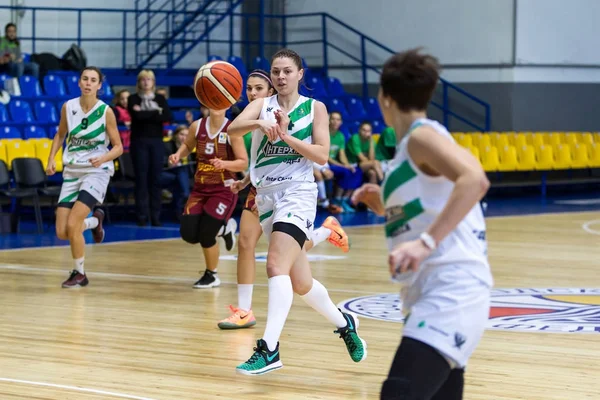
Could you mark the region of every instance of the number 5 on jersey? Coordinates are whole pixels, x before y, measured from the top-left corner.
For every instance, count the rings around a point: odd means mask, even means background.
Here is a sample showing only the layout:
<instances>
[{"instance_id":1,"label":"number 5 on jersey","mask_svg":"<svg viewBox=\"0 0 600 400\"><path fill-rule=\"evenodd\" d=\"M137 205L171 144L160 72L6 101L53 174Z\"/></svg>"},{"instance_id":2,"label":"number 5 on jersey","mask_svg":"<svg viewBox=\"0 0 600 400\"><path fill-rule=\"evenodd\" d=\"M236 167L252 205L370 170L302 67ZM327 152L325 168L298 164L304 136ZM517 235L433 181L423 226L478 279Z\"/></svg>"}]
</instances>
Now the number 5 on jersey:
<instances>
[{"instance_id":1,"label":"number 5 on jersey","mask_svg":"<svg viewBox=\"0 0 600 400\"><path fill-rule=\"evenodd\" d=\"M205 154L211 155L209 154L214 154L215 148L215 147L214 143L206 143L205 150Z\"/></svg>"},{"instance_id":2,"label":"number 5 on jersey","mask_svg":"<svg viewBox=\"0 0 600 400\"><path fill-rule=\"evenodd\" d=\"M221 201L216 209L216 213L219 215L224 215L227 209L227 205L225 205Z\"/></svg>"}]
</instances>

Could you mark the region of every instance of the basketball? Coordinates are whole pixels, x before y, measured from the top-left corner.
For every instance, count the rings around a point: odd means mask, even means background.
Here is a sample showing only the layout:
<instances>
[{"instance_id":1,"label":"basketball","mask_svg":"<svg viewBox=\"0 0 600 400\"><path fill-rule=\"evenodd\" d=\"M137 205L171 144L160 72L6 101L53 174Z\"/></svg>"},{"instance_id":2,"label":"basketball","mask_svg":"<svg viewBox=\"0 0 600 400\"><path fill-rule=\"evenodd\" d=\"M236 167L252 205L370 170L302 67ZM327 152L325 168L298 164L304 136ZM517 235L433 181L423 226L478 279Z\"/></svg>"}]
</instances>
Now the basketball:
<instances>
[{"instance_id":1,"label":"basketball","mask_svg":"<svg viewBox=\"0 0 600 400\"><path fill-rule=\"evenodd\" d=\"M241 75L235 66L225 61L213 61L202 66L196 74L194 82L194 91L196 96L200 103L211 109L218 110L227 109L237 102L241 95L243 86L243 81Z\"/></svg>"}]
</instances>

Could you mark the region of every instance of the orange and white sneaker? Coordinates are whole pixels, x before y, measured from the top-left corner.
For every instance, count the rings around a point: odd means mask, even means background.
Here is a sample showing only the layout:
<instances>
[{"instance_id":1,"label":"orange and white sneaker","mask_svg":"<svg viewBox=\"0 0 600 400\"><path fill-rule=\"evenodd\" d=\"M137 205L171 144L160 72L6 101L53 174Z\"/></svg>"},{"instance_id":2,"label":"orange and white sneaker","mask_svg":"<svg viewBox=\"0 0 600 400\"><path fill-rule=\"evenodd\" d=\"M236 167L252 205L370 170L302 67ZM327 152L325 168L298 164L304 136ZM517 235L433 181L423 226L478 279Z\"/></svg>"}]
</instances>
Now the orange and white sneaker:
<instances>
[{"instance_id":1,"label":"orange and white sneaker","mask_svg":"<svg viewBox=\"0 0 600 400\"><path fill-rule=\"evenodd\" d=\"M338 220L332 216L328 216L322 225L323 227L331 230L331 233L328 239L329 242L335 246L340 248L344 252L349 252L350 246L349 239Z\"/></svg>"},{"instance_id":2,"label":"orange and white sneaker","mask_svg":"<svg viewBox=\"0 0 600 400\"><path fill-rule=\"evenodd\" d=\"M233 314L217 323L220 329L227 330L248 328L255 325L256 321L252 310L247 311L234 307L231 304L229 307L232 313Z\"/></svg>"}]
</instances>

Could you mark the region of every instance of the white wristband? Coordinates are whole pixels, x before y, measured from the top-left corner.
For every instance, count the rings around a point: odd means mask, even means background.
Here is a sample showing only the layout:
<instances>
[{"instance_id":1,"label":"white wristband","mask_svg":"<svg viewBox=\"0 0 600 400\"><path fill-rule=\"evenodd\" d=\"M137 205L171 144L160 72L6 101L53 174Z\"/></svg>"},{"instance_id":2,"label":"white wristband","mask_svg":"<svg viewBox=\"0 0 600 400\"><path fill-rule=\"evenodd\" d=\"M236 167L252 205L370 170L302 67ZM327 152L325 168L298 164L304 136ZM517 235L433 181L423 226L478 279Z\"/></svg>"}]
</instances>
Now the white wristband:
<instances>
[{"instance_id":1,"label":"white wristband","mask_svg":"<svg viewBox=\"0 0 600 400\"><path fill-rule=\"evenodd\" d=\"M436 248L436 242L434 238L426 232L422 232L420 236L421 241L433 252Z\"/></svg>"}]
</instances>

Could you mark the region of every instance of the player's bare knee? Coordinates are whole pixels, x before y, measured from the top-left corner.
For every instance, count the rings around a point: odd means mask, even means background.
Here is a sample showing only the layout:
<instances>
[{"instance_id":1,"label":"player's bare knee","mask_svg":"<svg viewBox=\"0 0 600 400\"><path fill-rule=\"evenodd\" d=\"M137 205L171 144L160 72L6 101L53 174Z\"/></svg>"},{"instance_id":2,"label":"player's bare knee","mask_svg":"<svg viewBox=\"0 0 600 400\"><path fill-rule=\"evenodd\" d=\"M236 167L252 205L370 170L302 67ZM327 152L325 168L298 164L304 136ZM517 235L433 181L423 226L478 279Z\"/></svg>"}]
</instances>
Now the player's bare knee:
<instances>
[{"instance_id":1,"label":"player's bare knee","mask_svg":"<svg viewBox=\"0 0 600 400\"><path fill-rule=\"evenodd\" d=\"M56 234L59 240L68 240L68 234L67 227L66 225L60 226L57 225L56 228Z\"/></svg>"},{"instance_id":2,"label":"player's bare knee","mask_svg":"<svg viewBox=\"0 0 600 400\"><path fill-rule=\"evenodd\" d=\"M66 229L67 236L69 239L75 236L82 234L83 230L83 220L72 215L70 215L67 222Z\"/></svg>"},{"instance_id":3,"label":"player's bare knee","mask_svg":"<svg viewBox=\"0 0 600 400\"><path fill-rule=\"evenodd\" d=\"M297 295L303 296L305 295L311 290L312 286L312 279L309 281L294 279L292 279L292 286L294 293L299 294Z\"/></svg>"},{"instance_id":4,"label":"player's bare knee","mask_svg":"<svg viewBox=\"0 0 600 400\"><path fill-rule=\"evenodd\" d=\"M238 244L239 252L245 252L254 251L255 245L256 244L250 234L244 232L244 233L240 232L240 234L238 238Z\"/></svg>"}]
</instances>

